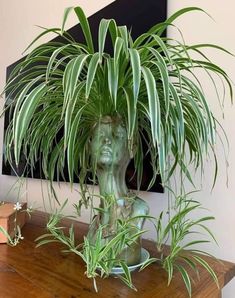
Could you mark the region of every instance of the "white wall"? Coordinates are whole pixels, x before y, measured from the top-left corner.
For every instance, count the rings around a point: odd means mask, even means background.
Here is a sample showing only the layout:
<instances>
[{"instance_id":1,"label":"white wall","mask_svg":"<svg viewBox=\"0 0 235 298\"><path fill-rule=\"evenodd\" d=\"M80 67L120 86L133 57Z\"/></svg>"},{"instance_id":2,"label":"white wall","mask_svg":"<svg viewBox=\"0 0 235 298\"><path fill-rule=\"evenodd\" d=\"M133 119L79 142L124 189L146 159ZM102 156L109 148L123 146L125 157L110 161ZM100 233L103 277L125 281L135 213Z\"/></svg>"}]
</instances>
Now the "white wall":
<instances>
[{"instance_id":1,"label":"white wall","mask_svg":"<svg viewBox=\"0 0 235 298\"><path fill-rule=\"evenodd\" d=\"M216 186L211 194L210 189L212 177L212 169L210 164L207 165L202 183L203 190L196 197L203 203L204 207L209 209L216 219L210 226L218 241L220 247L210 246L208 250L220 258L235 262L235 215L235 185L234 181L235 171L235 116L235 107L230 104L226 97L224 110L225 120L222 119L221 114L215 94L208 90L210 106L221 121L227 133L230 144L229 165L228 173L229 177L229 184L226 188L226 174L222 149L218 144L219 173ZM196 12L182 18L176 23L182 30L187 43L214 43L222 46L235 53L234 13L235 7L234 1L230 0L222 2L217 0L213 1L193 0L169 0L168 13L170 14L179 9L188 6L197 6L202 8L210 14L215 21L213 21L205 15ZM233 81L235 80L235 58L228 55L219 54L212 50L208 52L211 58L228 72ZM223 290L223 297L228 298L235 298L235 279Z\"/></svg>"},{"instance_id":2,"label":"white wall","mask_svg":"<svg viewBox=\"0 0 235 298\"><path fill-rule=\"evenodd\" d=\"M0 20L1 36L0 59L0 89L2 89L5 81L5 67L20 58L23 51L30 42L40 31L35 25L41 25L47 27L53 27L60 26L64 8L69 6L82 5L88 16L111 2L110 0L95 1L49 0L37 1L21 0L20 2L9 0L0 2ZM224 110L225 120L222 119L215 95L208 87L209 101L212 109L222 122L230 141L229 172L229 186L226 188L226 175L222 150L218 144L218 156L220 168L217 184L211 194L210 189L212 177L212 166L208 163L202 185L203 190L195 197L205 205L217 219L210 226L216 237L220 246L211 246L207 249L218 257L235 262L235 218L234 214L235 208L235 184L233 180L235 173L235 140L234 109L226 99ZM235 53L234 13L235 5L233 0L228 0L222 4L219 0L210 1L196 0L168 0L169 15L180 8L188 6L198 6L206 10L217 21L214 22L204 14L195 12L181 18L176 24L182 29L187 43L216 43L221 45ZM40 181L29 179L25 188L26 192L25 197L31 205L34 201L37 207L43 207L43 201ZM227 55L219 54L215 51L209 51L210 56L230 74L231 78L235 81L235 58ZM167 204L166 195L143 193L142 196L148 201L153 214L157 215ZM16 200L16 192L7 193L16 180L12 177L0 175L0 199ZM58 190L61 201L69 197L71 204L78 199L78 185L72 194L68 185L62 183ZM234 298L235 284L235 279L223 290L224 298ZM66 25L69 27L75 24L76 20L73 16ZM81 218L86 222L90 216L88 212ZM1 120L0 135L2 140L3 124ZM169 36L175 36L176 32L170 29ZM46 195L46 184L42 183L45 195Z\"/></svg>"}]
</instances>

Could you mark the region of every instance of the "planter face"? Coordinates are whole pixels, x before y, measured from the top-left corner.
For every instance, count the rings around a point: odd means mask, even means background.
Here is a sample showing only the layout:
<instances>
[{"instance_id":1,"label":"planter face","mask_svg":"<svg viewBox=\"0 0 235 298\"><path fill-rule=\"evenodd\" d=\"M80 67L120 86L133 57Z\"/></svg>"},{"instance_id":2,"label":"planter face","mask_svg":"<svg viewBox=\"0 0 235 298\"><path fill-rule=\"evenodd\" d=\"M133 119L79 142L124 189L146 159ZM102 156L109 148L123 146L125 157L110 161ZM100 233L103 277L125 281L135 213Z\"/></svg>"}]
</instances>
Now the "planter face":
<instances>
[{"instance_id":1,"label":"planter face","mask_svg":"<svg viewBox=\"0 0 235 298\"><path fill-rule=\"evenodd\" d=\"M4 203L4 204L0 206L0 226L6 230L11 237L14 237L15 233L15 227L19 225L21 229L22 228L26 221L26 212L21 212L27 209L27 203L22 203L22 207L23 208L18 211L14 210L14 203ZM6 243L8 242L7 238L4 234L0 232L0 243ZM16 218L16 223L15 221Z\"/></svg>"}]
</instances>

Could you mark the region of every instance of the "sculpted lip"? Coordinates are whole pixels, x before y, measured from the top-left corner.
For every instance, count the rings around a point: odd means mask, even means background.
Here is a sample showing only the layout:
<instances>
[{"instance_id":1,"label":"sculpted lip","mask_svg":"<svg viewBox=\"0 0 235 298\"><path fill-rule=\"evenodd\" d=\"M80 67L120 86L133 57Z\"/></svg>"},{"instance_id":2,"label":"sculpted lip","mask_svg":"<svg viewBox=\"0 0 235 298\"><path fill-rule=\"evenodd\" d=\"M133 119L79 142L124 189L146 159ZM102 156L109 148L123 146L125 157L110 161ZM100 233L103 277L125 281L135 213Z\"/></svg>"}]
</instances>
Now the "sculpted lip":
<instances>
[{"instance_id":1,"label":"sculpted lip","mask_svg":"<svg viewBox=\"0 0 235 298\"><path fill-rule=\"evenodd\" d=\"M101 154L105 154L110 155L112 154L112 150L108 147L104 146L106 147L101 148Z\"/></svg>"}]
</instances>

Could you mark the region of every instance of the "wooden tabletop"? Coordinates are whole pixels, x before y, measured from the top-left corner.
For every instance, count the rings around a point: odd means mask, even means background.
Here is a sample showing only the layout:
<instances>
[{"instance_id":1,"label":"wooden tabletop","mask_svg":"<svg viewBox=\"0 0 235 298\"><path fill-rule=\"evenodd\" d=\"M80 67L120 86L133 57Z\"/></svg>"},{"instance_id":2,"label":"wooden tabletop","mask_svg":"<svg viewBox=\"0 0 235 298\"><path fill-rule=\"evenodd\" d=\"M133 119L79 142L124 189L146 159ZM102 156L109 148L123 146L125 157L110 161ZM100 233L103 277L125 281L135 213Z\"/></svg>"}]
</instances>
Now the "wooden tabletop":
<instances>
[{"instance_id":1,"label":"wooden tabletop","mask_svg":"<svg viewBox=\"0 0 235 298\"><path fill-rule=\"evenodd\" d=\"M20 244L15 247L11 247L4 244L0 244L0 298L32 298L36 297L41 298L55 297L72 298L83 297L128 298L136 297L179 298L187 298L188 296L179 274L176 273L172 281L171 285L167 288L167 276L164 270L159 265L155 264L151 265L141 272L135 272L132 274L133 282L138 290L137 293L126 286L117 278L112 277L105 279L97 279L97 283L99 291L97 295L94 289L92 280L87 279L84 273L86 269L84 264L80 258L73 254L65 254L61 252L62 245L55 243L49 244L35 249L35 238L44 233L45 229L34 223L35 224L27 224L23 229L23 234L25 238ZM228 262L219 262L207 257L206 259L216 272L220 283L220 291L217 287L207 272L201 268L200 271L201 280L195 279L193 286L193 297L207 298L214 298L221 297L221 289L235 276L235 264ZM148 249L152 256L154 254L154 246L152 242L148 241L144 241L144 247ZM80 231L77 236L82 237L86 228L81 224Z\"/></svg>"}]
</instances>

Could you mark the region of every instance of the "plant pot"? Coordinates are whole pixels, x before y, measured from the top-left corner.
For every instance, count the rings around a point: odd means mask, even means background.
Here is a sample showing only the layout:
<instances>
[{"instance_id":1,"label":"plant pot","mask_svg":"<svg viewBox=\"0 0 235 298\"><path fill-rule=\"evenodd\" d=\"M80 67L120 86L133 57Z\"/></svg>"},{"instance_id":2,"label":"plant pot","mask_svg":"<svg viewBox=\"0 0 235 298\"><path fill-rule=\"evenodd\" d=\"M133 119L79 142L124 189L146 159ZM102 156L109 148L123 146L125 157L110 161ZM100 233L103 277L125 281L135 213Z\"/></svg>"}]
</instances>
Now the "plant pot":
<instances>
[{"instance_id":1,"label":"plant pot","mask_svg":"<svg viewBox=\"0 0 235 298\"><path fill-rule=\"evenodd\" d=\"M5 203L0 206L0 226L5 230L6 230L10 237L14 237L16 232L16 228L18 225L21 229L22 228L26 221L26 212L23 211L27 209L27 203L23 203L21 204L22 208L18 211L17 212L14 208L14 203ZM0 231L0 243L7 243L8 241L7 237L2 233Z\"/></svg>"}]
</instances>

